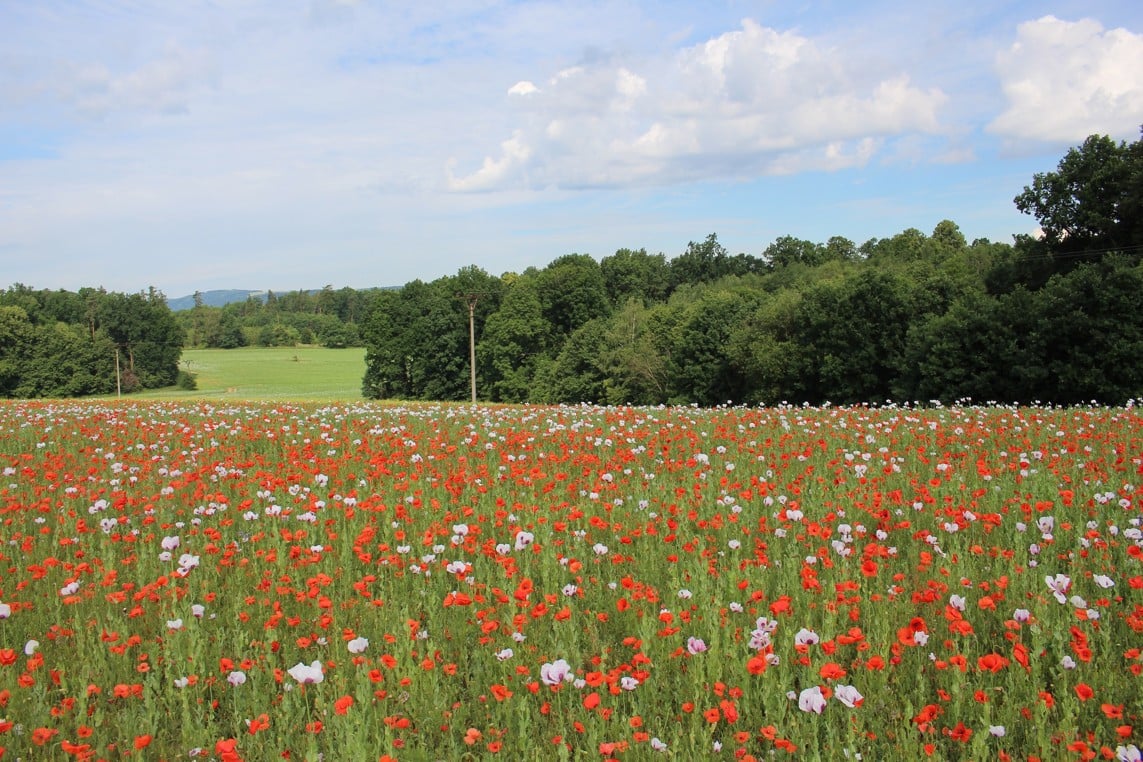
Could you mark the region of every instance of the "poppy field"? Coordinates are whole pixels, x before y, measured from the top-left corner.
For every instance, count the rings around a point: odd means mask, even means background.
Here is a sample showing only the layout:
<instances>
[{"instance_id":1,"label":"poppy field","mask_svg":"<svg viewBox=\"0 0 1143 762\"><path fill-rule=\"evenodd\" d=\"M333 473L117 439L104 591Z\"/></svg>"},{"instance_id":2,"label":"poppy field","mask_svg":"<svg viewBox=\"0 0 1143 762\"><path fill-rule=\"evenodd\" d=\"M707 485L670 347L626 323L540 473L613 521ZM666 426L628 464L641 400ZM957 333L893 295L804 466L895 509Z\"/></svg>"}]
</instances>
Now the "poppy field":
<instances>
[{"instance_id":1,"label":"poppy field","mask_svg":"<svg viewBox=\"0 0 1143 762\"><path fill-rule=\"evenodd\" d=\"M0 758L32 760L161 759L259 760L668 759L1140 759L1143 731L1143 419L1135 408L897 407L654 408L160 402L7 402L0 411Z\"/></svg>"}]
</instances>

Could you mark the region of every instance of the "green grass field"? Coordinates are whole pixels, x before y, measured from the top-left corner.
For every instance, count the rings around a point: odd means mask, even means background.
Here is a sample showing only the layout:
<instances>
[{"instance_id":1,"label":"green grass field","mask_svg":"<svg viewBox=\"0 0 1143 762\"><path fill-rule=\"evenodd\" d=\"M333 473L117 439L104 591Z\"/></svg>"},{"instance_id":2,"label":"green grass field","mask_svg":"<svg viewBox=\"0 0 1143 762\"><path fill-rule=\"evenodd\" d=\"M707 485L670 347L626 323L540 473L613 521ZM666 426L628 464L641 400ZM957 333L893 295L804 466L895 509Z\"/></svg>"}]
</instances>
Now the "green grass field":
<instances>
[{"instance_id":1,"label":"green grass field","mask_svg":"<svg viewBox=\"0 0 1143 762\"><path fill-rule=\"evenodd\" d=\"M201 399L350 401L362 399L361 388L365 367L364 348L333 349L306 346L295 347L183 350L180 368L195 374L198 389L190 392L172 388L152 391L132 396L132 398L177 399Z\"/></svg>"}]
</instances>

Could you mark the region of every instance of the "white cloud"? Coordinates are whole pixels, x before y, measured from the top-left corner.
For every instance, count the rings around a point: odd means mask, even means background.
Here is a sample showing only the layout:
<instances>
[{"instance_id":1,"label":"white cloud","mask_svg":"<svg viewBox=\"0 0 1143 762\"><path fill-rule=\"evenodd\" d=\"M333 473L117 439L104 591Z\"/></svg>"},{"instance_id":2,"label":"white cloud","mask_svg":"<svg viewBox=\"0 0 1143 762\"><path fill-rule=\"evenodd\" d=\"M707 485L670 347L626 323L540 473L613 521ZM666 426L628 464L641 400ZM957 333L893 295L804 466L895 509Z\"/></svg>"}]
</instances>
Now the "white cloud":
<instances>
[{"instance_id":1,"label":"white cloud","mask_svg":"<svg viewBox=\"0 0 1143 762\"><path fill-rule=\"evenodd\" d=\"M470 176L450 177L453 190L508 188L527 181L535 187L575 187L657 185L693 180L848 167L868 162L889 137L941 133L940 111L948 98L939 88L918 88L905 73L870 81L861 80L861 69L843 54L795 32L774 30L748 19L737 29L665 56L618 60L607 57L559 69L542 91L524 79L508 92L530 96L501 159L488 158Z\"/></svg>"},{"instance_id":2,"label":"white cloud","mask_svg":"<svg viewBox=\"0 0 1143 762\"><path fill-rule=\"evenodd\" d=\"M499 158L486 157L480 169L473 173L459 179L453 175L450 167L448 184L450 189L460 191L482 191L501 185L510 180L529 158L531 151L522 141L519 133L501 143L501 154Z\"/></svg>"},{"instance_id":3,"label":"white cloud","mask_svg":"<svg viewBox=\"0 0 1143 762\"><path fill-rule=\"evenodd\" d=\"M990 131L1014 140L1030 139L1057 142L1074 142L1096 132L1127 139L1136 133L1143 118L1143 36L1121 28L1107 30L1097 21L1089 19L1072 22L1047 16L1018 26L1016 42L997 56L996 67L1009 106L989 126Z\"/></svg>"},{"instance_id":4,"label":"white cloud","mask_svg":"<svg viewBox=\"0 0 1143 762\"><path fill-rule=\"evenodd\" d=\"M626 245L670 252L713 230L739 235L743 251L777 234L879 236L916 223L907 217L940 187L941 162L980 156L958 170L997 173L996 138L981 138L981 124L1003 111L994 58L1025 15L982 0L879 0L871 5L761 2L701 4L618 0L505 3L500 0L445 0L422 4L323 0L219 0L207 4L144 0L0 0L0 263L7 277L37 286L103 285L131 290L153 283L175 294L213 286L307 287L331 281L357 286L435 276L475 261L496 271L541 264L560 254ZM1138 70L1117 51L1139 44L1137 36L1112 27L1142 31L1140 10L1128 0L1084 0L1084 10L1107 25L1073 45L1073 52L1120 65L1101 77L1130 87L1112 99L1138 92ZM1004 177L978 181L966 199L1012 211L1011 198L1033 169L1009 166ZM877 182L892 183L877 214L855 214L857 231L821 210L845 193L874 194ZM826 178L790 176L848 168L870 171ZM956 208L933 213L966 224ZM1065 69L1049 78L1063 83L1076 73ZM1037 168L1059 159L1054 145ZM989 236L1010 229L1008 223L993 223Z\"/></svg>"},{"instance_id":5,"label":"white cloud","mask_svg":"<svg viewBox=\"0 0 1143 762\"><path fill-rule=\"evenodd\" d=\"M883 141L872 138L864 138L856 141L833 141L822 147L816 147L779 154L767 167L768 174L785 175L808 171L836 171L865 165L881 148Z\"/></svg>"},{"instance_id":6,"label":"white cloud","mask_svg":"<svg viewBox=\"0 0 1143 762\"><path fill-rule=\"evenodd\" d=\"M539 92L539 89L532 82L525 80L518 82L508 90L508 95L515 95L524 96Z\"/></svg>"},{"instance_id":7,"label":"white cloud","mask_svg":"<svg viewBox=\"0 0 1143 762\"><path fill-rule=\"evenodd\" d=\"M209 72L202 54L192 53L171 44L159 57L149 60L122 74L114 75L103 64L90 64L75 70L73 83L65 87L64 97L71 99L76 109L85 114L101 117L109 113L126 111L169 114L183 113L187 111L190 97L195 90L209 85Z\"/></svg>"},{"instance_id":8,"label":"white cloud","mask_svg":"<svg viewBox=\"0 0 1143 762\"><path fill-rule=\"evenodd\" d=\"M633 99L646 93L646 80L624 68L620 68L616 77L616 89L618 93L626 98Z\"/></svg>"}]
</instances>

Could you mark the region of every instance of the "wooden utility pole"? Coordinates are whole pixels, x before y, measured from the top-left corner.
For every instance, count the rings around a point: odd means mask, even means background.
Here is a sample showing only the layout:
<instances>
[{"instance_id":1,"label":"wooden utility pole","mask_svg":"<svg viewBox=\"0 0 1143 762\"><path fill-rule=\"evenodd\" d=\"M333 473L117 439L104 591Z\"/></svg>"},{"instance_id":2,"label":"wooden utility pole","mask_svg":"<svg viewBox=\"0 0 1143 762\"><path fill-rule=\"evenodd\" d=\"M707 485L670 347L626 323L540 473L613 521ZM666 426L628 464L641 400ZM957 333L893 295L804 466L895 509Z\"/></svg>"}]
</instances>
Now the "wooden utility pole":
<instances>
[{"instance_id":1,"label":"wooden utility pole","mask_svg":"<svg viewBox=\"0 0 1143 762\"><path fill-rule=\"evenodd\" d=\"M470 339L469 346L471 402L475 404L477 400L476 383L475 354L475 339L474 316L475 308L481 294L473 292L462 295L468 307L469 327L469 337Z\"/></svg>"}]
</instances>

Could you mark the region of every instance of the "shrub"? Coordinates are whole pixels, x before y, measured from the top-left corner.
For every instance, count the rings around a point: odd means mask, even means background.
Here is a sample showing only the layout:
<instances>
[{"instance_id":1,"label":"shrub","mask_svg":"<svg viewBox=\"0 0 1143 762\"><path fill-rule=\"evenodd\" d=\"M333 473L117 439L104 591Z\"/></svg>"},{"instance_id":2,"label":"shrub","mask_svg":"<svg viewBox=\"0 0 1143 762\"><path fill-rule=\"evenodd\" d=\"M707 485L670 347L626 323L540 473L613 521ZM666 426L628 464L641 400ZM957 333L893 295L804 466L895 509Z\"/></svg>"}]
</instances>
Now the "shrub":
<instances>
[{"instance_id":1,"label":"shrub","mask_svg":"<svg viewBox=\"0 0 1143 762\"><path fill-rule=\"evenodd\" d=\"M185 370L180 370L177 376L176 385L179 389L187 391L193 391L197 389L197 383L195 374Z\"/></svg>"}]
</instances>

